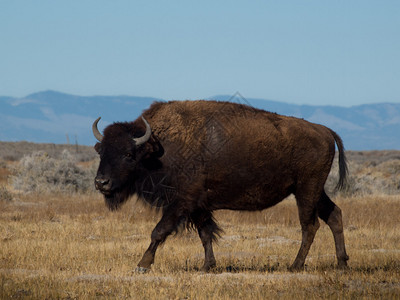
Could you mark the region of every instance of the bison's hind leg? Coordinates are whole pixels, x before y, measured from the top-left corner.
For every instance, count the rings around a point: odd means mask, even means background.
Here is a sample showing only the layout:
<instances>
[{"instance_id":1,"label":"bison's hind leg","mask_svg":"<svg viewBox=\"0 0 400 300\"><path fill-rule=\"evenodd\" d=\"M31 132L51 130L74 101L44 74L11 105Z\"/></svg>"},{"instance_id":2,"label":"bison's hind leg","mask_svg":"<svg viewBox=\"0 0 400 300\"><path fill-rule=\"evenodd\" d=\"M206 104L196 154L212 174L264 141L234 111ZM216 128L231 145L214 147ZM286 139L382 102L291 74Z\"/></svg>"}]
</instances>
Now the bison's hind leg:
<instances>
[{"instance_id":1,"label":"bison's hind leg","mask_svg":"<svg viewBox=\"0 0 400 300\"><path fill-rule=\"evenodd\" d=\"M198 233L203 245L205 253L205 259L203 267L200 269L205 272L206 272L215 267L216 266L216 262L213 251L212 243L220 234L221 230L218 226L213 219L211 211L201 210L197 210L191 214L191 221L198 231Z\"/></svg>"},{"instance_id":2,"label":"bison's hind leg","mask_svg":"<svg viewBox=\"0 0 400 300\"><path fill-rule=\"evenodd\" d=\"M296 199L298 207L299 217L301 226L302 234L302 240L301 245L295 260L291 266L289 270L296 271L303 269L307 255L312 244L316 233L320 226L317 215L317 209L316 204L318 200L318 196L316 197L313 192L306 192L309 190L305 189L301 192L296 193Z\"/></svg>"},{"instance_id":3,"label":"bison's hind leg","mask_svg":"<svg viewBox=\"0 0 400 300\"><path fill-rule=\"evenodd\" d=\"M347 266L347 261L349 258L346 252L344 239L342 218L342 214L340 209L327 195L324 190L317 205L318 215L330 228L333 234L335 243L336 253L337 258L339 267L344 268Z\"/></svg>"}]
</instances>

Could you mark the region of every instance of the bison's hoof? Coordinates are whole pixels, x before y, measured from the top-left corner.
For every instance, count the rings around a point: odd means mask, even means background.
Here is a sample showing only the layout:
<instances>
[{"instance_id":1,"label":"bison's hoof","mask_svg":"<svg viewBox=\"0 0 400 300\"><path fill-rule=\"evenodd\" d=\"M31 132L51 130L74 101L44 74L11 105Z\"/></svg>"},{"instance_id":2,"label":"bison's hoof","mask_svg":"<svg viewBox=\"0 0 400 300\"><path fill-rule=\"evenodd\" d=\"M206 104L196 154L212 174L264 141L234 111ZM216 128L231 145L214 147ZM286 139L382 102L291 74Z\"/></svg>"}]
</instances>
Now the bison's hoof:
<instances>
[{"instance_id":1,"label":"bison's hoof","mask_svg":"<svg viewBox=\"0 0 400 300\"><path fill-rule=\"evenodd\" d=\"M148 273L150 270L149 268L140 267L136 267L135 272L135 273L142 274Z\"/></svg>"},{"instance_id":2,"label":"bison's hoof","mask_svg":"<svg viewBox=\"0 0 400 300\"><path fill-rule=\"evenodd\" d=\"M216 264L213 264L209 265L204 265L200 270L200 272L204 273L211 272L216 266Z\"/></svg>"}]
</instances>

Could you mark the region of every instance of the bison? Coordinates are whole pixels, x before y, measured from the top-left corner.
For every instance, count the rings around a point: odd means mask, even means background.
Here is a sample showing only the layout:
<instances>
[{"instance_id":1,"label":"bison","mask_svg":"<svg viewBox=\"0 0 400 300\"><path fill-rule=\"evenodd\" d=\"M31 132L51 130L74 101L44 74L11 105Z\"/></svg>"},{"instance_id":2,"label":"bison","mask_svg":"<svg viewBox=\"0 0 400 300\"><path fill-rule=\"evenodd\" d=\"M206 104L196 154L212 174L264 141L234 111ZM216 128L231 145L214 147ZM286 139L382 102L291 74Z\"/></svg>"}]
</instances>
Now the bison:
<instances>
[{"instance_id":1,"label":"bison","mask_svg":"<svg viewBox=\"0 0 400 300\"><path fill-rule=\"evenodd\" d=\"M162 212L162 217L152 232L150 244L137 266L137 271L146 272L153 263L157 248L171 233L176 232L181 224L197 230L205 251L205 260L201 270L207 271L216 266L212 244L221 232L213 217L213 211L220 209L259 211L275 205L293 193L297 203L302 233L302 242L296 258L289 269L296 270L304 268L305 260L319 226L319 218L327 223L333 234L339 267L346 267L348 258L345 248L341 210L327 195L324 188L335 154L335 141L338 149L339 179L337 187L342 188L346 182L347 166L342 139L329 128L299 118L284 116L236 103L200 100L188 101L155 102L134 122L120 122L109 125L101 135L97 127L100 117L92 125L93 134L99 142L94 147L101 157L94 185L104 196L107 206L113 211L135 193L142 199L158 207Z\"/></svg>"}]
</instances>

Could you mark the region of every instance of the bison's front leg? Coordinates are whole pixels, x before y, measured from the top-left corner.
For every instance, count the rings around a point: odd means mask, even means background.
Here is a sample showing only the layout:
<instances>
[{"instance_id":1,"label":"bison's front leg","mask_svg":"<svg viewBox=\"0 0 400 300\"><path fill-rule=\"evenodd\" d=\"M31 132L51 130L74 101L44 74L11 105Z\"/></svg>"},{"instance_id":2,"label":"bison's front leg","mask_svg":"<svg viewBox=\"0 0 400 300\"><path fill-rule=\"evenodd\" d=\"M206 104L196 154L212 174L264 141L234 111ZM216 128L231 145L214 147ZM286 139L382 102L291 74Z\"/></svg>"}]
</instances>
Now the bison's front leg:
<instances>
[{"instance_id":1,"label":"bison's front leg","mask_svg":"<svg viewBox=\"0 0 400 300\"><path fill-rule=\"evenodd\" d=\"M199 228L198 230L200 238L202 242L205 252L205 259L203 267L200 269L205 272L206 272L215 267L216 266L216 262L213 251L212 242L212 236L213 238L212 232L211 232L206 228Z\"/></svg>"},{"instance_id":2,"label":"bison's front leg","mask_svg":"<svg viewBox=\"0 0 400 300\"><path fill-rule=\"evenodd\" d=\"M163 243L170 234L175 231L179 223L180 219L177 215L169 211L165 211L161 219L152 232L151 237L151 242L148 248L144 254L138 265L137 271L142 272L147 272L150 268L151 264L153 264L156 251L159 245Z\"/></svg>"},{"instance_id":3,"label":"bison's front leg","mask_svg":"<svg viewBox=\"0 0 400 300\"><path fill-rule=\"evenodd\" d=\"M203 267L200 269L205 272L206 272L215 267L216 266L216 262L213 251L212 242L216 237L219 233L221 231L218 226L213 220L211 212L207 211L199 210L191 214L192 221L198 230L199 236L202 242L205 252L205 259Z\"/></svg>"}]
</instances>

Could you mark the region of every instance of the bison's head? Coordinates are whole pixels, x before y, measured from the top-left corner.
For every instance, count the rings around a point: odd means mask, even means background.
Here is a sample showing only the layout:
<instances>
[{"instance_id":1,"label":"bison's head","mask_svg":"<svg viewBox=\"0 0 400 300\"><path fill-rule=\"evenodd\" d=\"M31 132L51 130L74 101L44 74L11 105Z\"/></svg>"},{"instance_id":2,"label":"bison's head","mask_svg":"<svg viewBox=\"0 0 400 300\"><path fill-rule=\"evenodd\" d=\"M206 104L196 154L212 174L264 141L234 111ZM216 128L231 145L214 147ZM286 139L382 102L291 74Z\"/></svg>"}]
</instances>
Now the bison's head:
<instances>
[{"instance_id":1,"label":"bison's head","mask_svg":"<svg viewBox=\"0 0 400 300\"><path fill-rule=\"evenodd\" d=\"M92 125L93 134L99 142L95 146L95 150L100 154L100 163L95 180L95 186L105 197L106 203L111 210L115 210L136 191L136 182L148 168L156 168L158 157L162 156L163 152L163 148L155 137L152 137L151 128L148 122L142 116L142 120L138 120L132 123L115 123L107 127L104 131L104 136L100 133L97 127L100 117Z\"/></svg>"}]
</instances>

